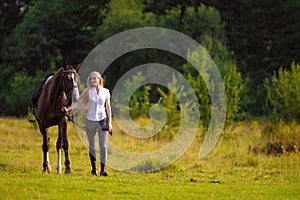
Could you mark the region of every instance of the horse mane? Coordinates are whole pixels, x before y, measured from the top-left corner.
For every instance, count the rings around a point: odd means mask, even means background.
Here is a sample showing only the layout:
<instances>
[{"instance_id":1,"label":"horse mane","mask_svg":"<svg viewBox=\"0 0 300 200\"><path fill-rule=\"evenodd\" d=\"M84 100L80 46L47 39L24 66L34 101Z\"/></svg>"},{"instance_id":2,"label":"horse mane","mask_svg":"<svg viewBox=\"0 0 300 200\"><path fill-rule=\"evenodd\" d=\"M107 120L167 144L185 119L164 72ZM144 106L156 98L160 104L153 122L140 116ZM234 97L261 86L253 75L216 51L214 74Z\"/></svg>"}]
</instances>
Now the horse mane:
<instances>
[{"instance_id":1,"label":"horse mane","mask_svg":"<svg viewBox=\"0 0 300 200\"><path fill-rule=\"evenodd\" d=\"M60 68L60 69L56 71L52 78L53 83L50 94L50 98L52 99L51 103L51 107L54 108L58 105L59 102L58 101L61 96L63 91L62 86L62 74L63 68Z\"/></svg>"}]
</instances>

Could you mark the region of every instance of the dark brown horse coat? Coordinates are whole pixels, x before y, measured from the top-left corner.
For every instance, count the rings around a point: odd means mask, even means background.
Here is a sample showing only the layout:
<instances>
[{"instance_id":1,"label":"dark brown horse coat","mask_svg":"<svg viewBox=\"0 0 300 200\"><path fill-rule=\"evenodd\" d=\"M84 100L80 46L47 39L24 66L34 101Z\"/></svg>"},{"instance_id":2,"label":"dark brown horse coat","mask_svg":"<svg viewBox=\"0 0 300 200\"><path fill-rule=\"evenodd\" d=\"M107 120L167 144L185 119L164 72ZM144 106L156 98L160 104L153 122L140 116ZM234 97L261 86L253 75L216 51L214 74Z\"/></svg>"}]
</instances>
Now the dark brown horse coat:
<instances>
[{"instance_id":1,"label":"dark brown horse coat","mask_svg":"<svg viewBox=\"0 0 300 200\"><path fill-rule=\"evenodd\" d=\"M48 133L49 127L53 126L58 125L58 139L56 144L56 148L58 153L57 173L61 173L61 163L60 165L61 149L63 148L65 155L65 167L66 165L65 173L71 173L70 162L68 152L67 124L68 119L64 110L63 107L69 107L72 103L72 96L74 84L77 82L78 76L77 72L81 65L71 66L64 63L62 67L54 73L52 77L48 78L48 80L41 83L35 88L33 99L32 97L33 113L36 118L39 125L39 129L43 137L43 143L42 147L44 156L43 165L43 172L50 172L51 170L50 162L48 154L50 137Z\"/></svg>"}]
</instances>

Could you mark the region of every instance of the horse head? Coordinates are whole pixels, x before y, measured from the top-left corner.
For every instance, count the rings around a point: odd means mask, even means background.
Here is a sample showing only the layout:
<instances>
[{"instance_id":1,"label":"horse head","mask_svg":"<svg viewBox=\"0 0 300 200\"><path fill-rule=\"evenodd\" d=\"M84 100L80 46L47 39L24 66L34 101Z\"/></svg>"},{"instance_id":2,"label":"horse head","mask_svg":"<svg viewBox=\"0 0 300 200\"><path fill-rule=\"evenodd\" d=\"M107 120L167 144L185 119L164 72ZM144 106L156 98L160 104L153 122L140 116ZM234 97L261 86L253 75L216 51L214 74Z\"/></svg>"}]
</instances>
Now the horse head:
<instances>
[{"instance_id":1,"label":"horse head","mask_svg":"<svg viewBox=\"0 0 300 200\"><path fill-rule=\"evenodd\" d=\"M77 82L79 77L78 74L78 70L80 69L81 65L82 64L78 64L74 66L70 65L65 62L64 61L61 74L63 91L65 92L67 100L66 101L66 106L70 106L72 102L72 96L74 87L77 87Z\"/></svg>"}]
</instances>

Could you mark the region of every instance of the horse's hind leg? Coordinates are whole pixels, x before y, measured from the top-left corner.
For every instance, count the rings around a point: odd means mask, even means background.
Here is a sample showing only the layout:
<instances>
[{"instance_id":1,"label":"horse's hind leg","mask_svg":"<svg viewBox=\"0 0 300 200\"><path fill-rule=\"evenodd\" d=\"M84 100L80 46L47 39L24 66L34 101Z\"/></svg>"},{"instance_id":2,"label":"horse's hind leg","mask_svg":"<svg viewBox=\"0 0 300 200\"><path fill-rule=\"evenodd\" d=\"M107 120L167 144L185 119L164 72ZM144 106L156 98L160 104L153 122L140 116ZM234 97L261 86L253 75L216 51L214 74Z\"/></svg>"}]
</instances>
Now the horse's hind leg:
<instances>
[{"instance_id":1,"label":"horse's hind leg","mask_svg":"<svg viewBox=\"0 0 300 200\"><path fill-rule=\"evenodd\" d=\"M59 127L59 130L61 134L62 138L62 147L64 151L65 155L65 164L66 168L65 170L65 174L71 174L70 162L69 157L68 150L69 144L68 146L67 130L67 121L63 121Z\"/></svg>"},{"instance_id":2,"label":"horse's hind leg","mask_svg":"<svg viewBox=\"0 0 300 200\"><path fill-rule=\"evenodd\" d=\"M51 171L50 161L49 156L49 148L50 138L48 134L48 128L40 128L40 130L43 136L43 142L42 146L44 158L43 163L43 173L47 173L46 172L50 173Z\"/></svg>"}]
</instances>

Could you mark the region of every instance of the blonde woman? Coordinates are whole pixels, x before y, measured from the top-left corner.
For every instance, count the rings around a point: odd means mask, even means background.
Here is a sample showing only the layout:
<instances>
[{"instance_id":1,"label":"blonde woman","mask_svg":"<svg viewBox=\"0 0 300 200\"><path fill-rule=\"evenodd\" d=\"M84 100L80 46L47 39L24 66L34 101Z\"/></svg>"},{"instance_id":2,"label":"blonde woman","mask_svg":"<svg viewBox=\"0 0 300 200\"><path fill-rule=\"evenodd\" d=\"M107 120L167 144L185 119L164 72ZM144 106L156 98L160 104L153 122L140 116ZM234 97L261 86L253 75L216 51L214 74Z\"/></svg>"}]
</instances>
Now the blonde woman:
<instances>
[{"instance_id":1,"label":"blonde woman","mask_svg":"<svg viewBox=\"0 0 300 200\"><path fill-rule=\"evenodd\" d=\"M103 79L98 71L94 71L89 74L87 81L87 88L83 91L81 95L78 99L78 102L72 105L73 110L80 107L87 110L86 118L86 122L85 126L89 144L89 155L92 168L91 174L98 176L98 171L96 165L96 135L98 131L100 151L100 176L107 176L106 168L107 156L107 147L108 133L112 130L111 115L110 97L110 93L108 89L103 87Z\"/></svg>"}]
</instances>

